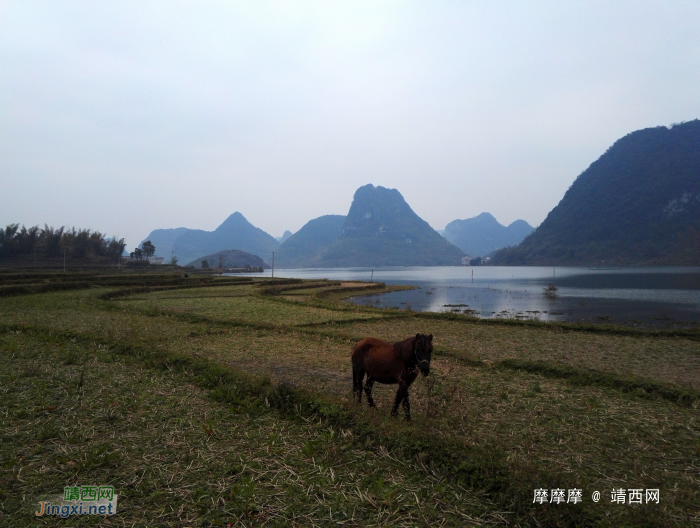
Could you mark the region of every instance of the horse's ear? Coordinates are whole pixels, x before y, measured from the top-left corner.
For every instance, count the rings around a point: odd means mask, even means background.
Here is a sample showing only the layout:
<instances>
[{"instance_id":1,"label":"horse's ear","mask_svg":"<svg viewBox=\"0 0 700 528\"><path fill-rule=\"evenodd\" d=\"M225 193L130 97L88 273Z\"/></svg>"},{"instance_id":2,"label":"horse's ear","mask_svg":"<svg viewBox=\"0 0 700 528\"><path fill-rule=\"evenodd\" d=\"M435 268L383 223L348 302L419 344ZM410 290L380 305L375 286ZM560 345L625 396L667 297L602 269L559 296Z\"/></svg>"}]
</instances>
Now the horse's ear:
<instances>
[{"instance_id":1,"label":"horse's ear","mask_svg":"<svg viewBox=\"0 0 700 528\"><path fill-rule=\"evenodd\" d=\"M431 341L432 341L433 336L431 333L428 337L428 340Z\"/></svg>"},{"instance_id":2,"label":"horse's ear","mask_svg":"<svg viewBox=\"0 0 700 528\"><path fill-rule=\"evenodd\" d=\"M421 335L422 334L418 333L415 338L417 339L415 340L420 340Z\"/></svg>"}]
</instances>

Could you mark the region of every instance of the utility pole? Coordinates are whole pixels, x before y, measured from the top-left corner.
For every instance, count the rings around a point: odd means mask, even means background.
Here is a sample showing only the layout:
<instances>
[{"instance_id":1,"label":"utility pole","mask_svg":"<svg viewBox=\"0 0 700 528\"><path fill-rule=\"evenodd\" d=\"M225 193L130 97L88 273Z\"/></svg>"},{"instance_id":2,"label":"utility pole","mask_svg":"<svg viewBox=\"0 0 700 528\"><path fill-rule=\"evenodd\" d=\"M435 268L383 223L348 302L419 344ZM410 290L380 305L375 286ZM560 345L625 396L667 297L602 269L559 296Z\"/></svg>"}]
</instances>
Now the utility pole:
<instances>
[{"instance_id":1,"label":"utility pole","mask_svg":"<svg viewBox=\"0 0 700 528\"><path fill-rule=\"evenodd\" d=\"M272 278L274 278L274 267L275 251L272 251Z\"/></svg>"}]
</instances>

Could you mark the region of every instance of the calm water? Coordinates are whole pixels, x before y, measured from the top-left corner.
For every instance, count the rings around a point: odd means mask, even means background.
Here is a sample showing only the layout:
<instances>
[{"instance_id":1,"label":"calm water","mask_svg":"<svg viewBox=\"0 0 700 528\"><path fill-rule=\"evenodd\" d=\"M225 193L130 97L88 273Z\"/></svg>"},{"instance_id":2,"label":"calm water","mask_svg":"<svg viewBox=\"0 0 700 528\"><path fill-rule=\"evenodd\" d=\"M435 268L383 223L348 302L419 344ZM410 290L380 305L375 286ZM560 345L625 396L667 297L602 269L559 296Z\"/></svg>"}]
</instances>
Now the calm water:
<instances>
[{"instance_id":1,"label":"calm water","mask_svg":"<svg viewBox=\"0 0 700 528\"><path fill-rule=\"evenodd\" d=\"M419 288L414 290L356 297L351 302L368 306L389 307L422 311L466 313L486 318L520 318L561 321L575 321L647 326L683 326L700 324L700 268L656 267L609 269L593 269L582 267L486 267L388 267L371 270L367 268L301 269L275 270L275 277L322 278L341 280L372 280L394 285L413 285ZM557 287L555 292L546 295L543 289L551 284ZM270 271L255 275L269 276Z\"/></svg>"}]
</instances>

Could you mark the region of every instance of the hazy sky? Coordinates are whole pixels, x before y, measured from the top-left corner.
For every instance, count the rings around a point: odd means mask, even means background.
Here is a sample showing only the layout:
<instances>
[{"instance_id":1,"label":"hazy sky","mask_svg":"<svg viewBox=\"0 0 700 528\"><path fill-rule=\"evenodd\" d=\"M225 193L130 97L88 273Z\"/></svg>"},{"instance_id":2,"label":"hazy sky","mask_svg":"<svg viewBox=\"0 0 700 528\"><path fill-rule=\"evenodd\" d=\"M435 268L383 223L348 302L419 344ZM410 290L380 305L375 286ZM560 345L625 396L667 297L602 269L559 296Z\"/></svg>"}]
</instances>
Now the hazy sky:
<instances>
[{"instance_id":1,"label":"hazy sky","mask_svg":"<svg viewBox=\"0 0 700 528\"><path fill-rule=\"evenodd\" d=\"M0 0L0 225L14 223L86 227L126 237L130 248L155 228L186 227L212 230L235 210L275 237L323 214L347 214L355 188L368 183L399 189L413 209L435 228L488 211L505 225L520 217L537 226L581 172L619 138L634 130L700 118L700 3L696 1L426 1L269 2L253 1L127 2Z\"/></svg>"}]
</instances>

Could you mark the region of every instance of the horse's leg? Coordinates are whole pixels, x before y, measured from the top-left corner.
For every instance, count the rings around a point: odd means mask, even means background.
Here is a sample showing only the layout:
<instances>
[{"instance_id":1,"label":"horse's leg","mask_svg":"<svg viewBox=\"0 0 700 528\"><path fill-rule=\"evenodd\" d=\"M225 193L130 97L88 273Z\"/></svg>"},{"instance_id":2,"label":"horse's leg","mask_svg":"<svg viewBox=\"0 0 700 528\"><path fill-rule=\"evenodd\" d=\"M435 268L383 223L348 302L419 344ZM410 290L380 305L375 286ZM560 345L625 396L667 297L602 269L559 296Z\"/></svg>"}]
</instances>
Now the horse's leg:
<instances>
[{"instance_id":1,"label":"horse's leg","mask_svg":"<svg viewBox=\"0 0 700 528\"><path fill-rule=\"evenodd\" d=\"M363 388L363 383L364 373L362 370L356 371L353 367L353 373L354 391L356 391L357 397L357 403L361 403L362 394Z\"/></svg>"},{"instance_id":2,"label":"horse's leg","mask_svg":"<svg viewBox=\"0 0 700 528\"><path fill-rule=\"evenodd\" d=\"M374 401L371 394L374 382L374 378L368 375L365 385L365 391L367 396L367 400L368 402L370 407L375 407Z\"/></svg>"},{"instance_id":3,"label":"horse's leg","mask_svg":"<svg viewBox=\"0 0 700 528\"><path fill-rule=\"evenodd\" d=\"M408 387L406 387L404 391L403 406L403 407L405 411L405 415L406 421L411 421L410 410L410 405L408 391Z\"/></svg>"},{"instance_id":4,"label":"horse's leg","mask_svg":"<svg viewBox=\"0 0 700 528\"><path fill-rule=\"evenodd\" d=\"M399 387L396 394L395 401L392 408L391 416L397 416L397 412L398 408L405 396L405 387L403 383L399 383Z\"/></svg>"},{"instance_id":5,"label":"horse's leg","mask_svg":"<svg viewBox=\"0 0 700 528\"><path fill-rule=\"evenodd\" d=\"M353 401L357 392L357 375L356 370L353 365L352 371L353 381Z\"/></svg>"}]
</instances>

